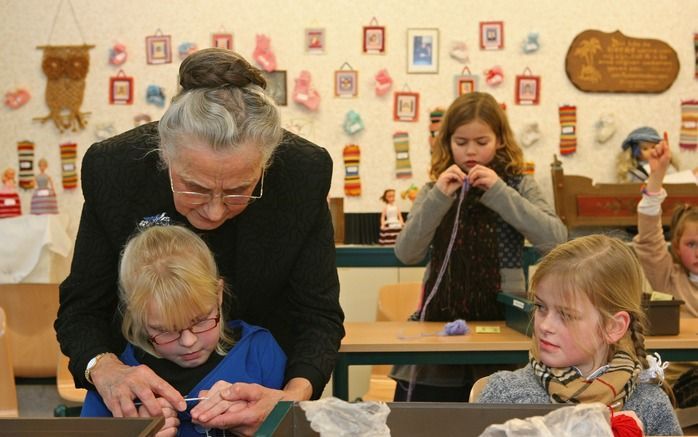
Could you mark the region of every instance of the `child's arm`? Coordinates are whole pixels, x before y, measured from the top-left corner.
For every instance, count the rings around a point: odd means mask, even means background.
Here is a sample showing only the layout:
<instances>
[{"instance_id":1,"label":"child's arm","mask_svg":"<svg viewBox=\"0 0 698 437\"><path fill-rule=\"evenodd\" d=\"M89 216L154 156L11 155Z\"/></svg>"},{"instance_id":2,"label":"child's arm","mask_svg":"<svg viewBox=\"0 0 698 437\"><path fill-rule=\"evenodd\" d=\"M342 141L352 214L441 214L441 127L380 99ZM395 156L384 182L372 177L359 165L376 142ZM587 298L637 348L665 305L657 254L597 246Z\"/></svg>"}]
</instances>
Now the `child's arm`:
<instances>
[{"instance_id":1,"label":"child's arm","mask_svg":"<svg viewBox=\"0 0 698 437\"><path fill-rule=\"evenodd\" d=\"M403 226L404 228L404 220L401 211L399 207L395 207L397 208L397 215L399 222L402 228Z\"/></svg>"},{"instance_id":2,"label":"child's arm","mask_svg":"<svg viewBox=\"0 0 698 437\"><path fill-rule=\"evenodd\" d=\"M646 191L650 194L658 193L661 192L663 180L671 163L671 152L669 148L666 134L662 141L655 145L651 152L649 160L650 170L650 175L647 181Z\"/></svg>"},{"instance_id":3,"label":"child's arm","mask_svg":"<svg viewBox=\"0 0 698 437\"><path fill-rule=\"evenodd\" d=\"M380 229L384 229L385 228L386 218L386 214L387 206L382 209L380 219Z\"/></svg>"}]
</instances>

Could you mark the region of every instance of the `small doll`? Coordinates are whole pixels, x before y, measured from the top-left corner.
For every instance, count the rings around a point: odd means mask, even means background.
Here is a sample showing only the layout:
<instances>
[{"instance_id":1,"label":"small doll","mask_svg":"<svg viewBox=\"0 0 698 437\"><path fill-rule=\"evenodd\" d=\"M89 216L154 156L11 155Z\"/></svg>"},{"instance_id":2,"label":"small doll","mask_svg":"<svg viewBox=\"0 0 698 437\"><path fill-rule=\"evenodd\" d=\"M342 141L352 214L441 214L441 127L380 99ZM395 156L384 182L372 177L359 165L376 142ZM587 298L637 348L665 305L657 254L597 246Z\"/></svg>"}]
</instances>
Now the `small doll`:
<instances>
[{"instance_id":1,"label":"small doll","mask_svg":"<svg viewBox=\"0 0 698 437\"><path fill-rule=\"evenodd\" d=\"M645 182L649 176L649 170L648 159L654 146L660 142L662 138L656 130L650 127L645 126L633 130L622 143L622 150L619 154L617 160L617 175L619 182ZM670 172L675 172L677 168L676 162L672 159L671 166L669 166L674 168Z\"/></svg>"},{"instance_id":2,"label":"small doll","mask_svg":"<svg viewBox=\"0 0 698 437\"><path fill-rule=\"evenodd\" d=\"M50 176L46 172L48 165L46 158L41 158L38 162L39 173L35 177L35 184L36 188L32 196L31 203L30 213L35 215L48 214L58 214L57 202L55 190L53 182Z\"/></svg>"},{"instance_id":3,"label":"small doll","mask_svg":"<svg viewBox=\"0 0 698 437\"><path fill-rule=\"evenodd\" d=\"M395 203L396 193L394 189L386 189L380 199L386 204L381 213L380 222L379 244L384 245L391 245L395 244L396 239L404 224L403 218L399 208Z\"/></svg>"},{"instance_id":4,"label":"small doll","mask_svg":"<svg viewBox=\"0 0 698 437\"><path fill-rule=\"evenodd\" d=\"M14 169L8 168L3 172L2 179L2 186L0 186L0 218L4 218L15 217L21 215L21 205L19 196L17 192L17 187L15 177L16 173Z\"/></svg>"}]
</instances>

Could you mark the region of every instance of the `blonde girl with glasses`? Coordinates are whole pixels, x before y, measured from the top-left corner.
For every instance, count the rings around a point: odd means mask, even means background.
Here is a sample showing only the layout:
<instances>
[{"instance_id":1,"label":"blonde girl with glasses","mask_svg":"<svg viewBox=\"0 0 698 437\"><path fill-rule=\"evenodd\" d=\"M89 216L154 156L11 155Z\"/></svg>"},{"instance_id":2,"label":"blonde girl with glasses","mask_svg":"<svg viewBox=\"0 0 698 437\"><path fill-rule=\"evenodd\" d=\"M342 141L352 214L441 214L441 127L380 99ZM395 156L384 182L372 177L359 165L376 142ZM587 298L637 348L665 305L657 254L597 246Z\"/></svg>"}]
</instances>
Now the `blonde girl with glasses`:
<instances>
[{"instance_id":1,"label":"blonde girl with glasses","mask_svg":"<svg viewBox=\"0 0 698 437\"><path fill-rule=\"evenodd\" d=\"M286 356L268 330L238 320L226 321L223 309L225 287L212 254L204 242L193 232L181 226L152 226L135 235L125 247L120 264L120 309L123 317L122 332L129 343L119 358L129 366L146 365L176 389L186 400L209 396L208 390L215 386L219 390L238 382L252 383L276 389L282 388ZM166 419L165 425L158 435L200 436L206 434L206 429L216 426L191 420L190 408L180 413L164 397L158 399ZM90 390L87 396L82 411L82 416L112 416L97 391ZM219 411L224 411L235 404L213 396L208 400L215 403ZM147 408L139 406L140 416L148 416ZM196 403L190 400L187 407L193 407Z\"/></svg>"},{"instance_id":2,"label":"blonde girl with glasses","mask_svg":"<svg viewBox=\"0 0 698 437\"><path fill-rule=\"evenodd\" d=\"M601 235L593 235L572 240L553 249L539 264L531 280L529 296L535 305L532 342L529 363L526 367L515 371L502 371L490 375L476 402L485 403L568 404L600 402L615 412L629 412L640 419L646 435L682 435L669 395L670 390L663 380L663 368L654 356L648 357L645 347L646 318L641 304L643 281L642 269L632 249L621 240Z\"/></svg>"}]
</instances>

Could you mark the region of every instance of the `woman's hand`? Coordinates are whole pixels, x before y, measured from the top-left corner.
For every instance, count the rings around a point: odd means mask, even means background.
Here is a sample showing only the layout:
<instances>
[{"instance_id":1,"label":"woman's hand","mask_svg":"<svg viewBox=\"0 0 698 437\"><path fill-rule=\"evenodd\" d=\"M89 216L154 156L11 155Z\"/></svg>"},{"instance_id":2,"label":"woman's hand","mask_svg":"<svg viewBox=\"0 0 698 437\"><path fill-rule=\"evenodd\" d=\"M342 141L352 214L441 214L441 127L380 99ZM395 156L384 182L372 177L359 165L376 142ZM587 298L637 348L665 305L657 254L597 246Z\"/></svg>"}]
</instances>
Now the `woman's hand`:
<instances>
[{"instance_id":1,"label":"woman's hand","mask_svg":"<svg viewBox=\"0 0 698 437\"><path fill-rule=\"evenodd\" d=\"M201 392L200 396L209 398L202 401L193 408L191 412L193 422L209 428L227 429L244 436L250 436L254 434L267 416L280 400L295 401L309 400L312 394L312 386L308 380L299 376L288 381L283 391L267 388L257 384L243 383L232 384L220 381L213 385L210 390Z\"/></svg>"},{"instance_id":2,"label":"woman's hand","mask_svg":"<svg viewBox=\"0 0 698 437\"><path fill-rule=\"evenodd\" d=\"M139 399L145 409L151 417L163 415L162 404L156 397L161 397L177 410L183 412L186 408L186 403L181 395L170 385L158 376L149 368L143 365L133 367L125 365L114 354L108 354L98 361L91 371L91 377L97 390L114 417L137 417L139 413L134 404L134 399Z\"/></svg>"},{"instance_id":3,"label":"woman's hand","mask_svg":"<svg viewBox=\"0 0 698 437\"><path fill-rule=\"evenodd\" d=\"M439 176L435 184L438 189L444 194L451 197L463 184L463 182L467 176L463 170L455 164L453 164L444 171Z\"/></svg>"},{"instance_id":4,"label":"woman's hand","mask_svg":"<svg viewBox=\"0 0 698 437\"><path fill-rule=\"evenodd\" d=\"M196 405L191 411L192 421L199 425L209 428L227 429L244 436L250 436L254 434L278 401L284 398L284 391L266 388L258 384L240 383L231 384L224 381L218 381L207 391L200 392L200 397L208 397Z\"/></svg>"},{"instance_id":5,"label":"woman's hand","mask_svg":"<svg viewBox=\"0 0 698 437\"><path fill-rule=\"evenodd\" d=\"M471 186L479 188L485 191L489 190L497 181L499 177L495 171L490 168L477 164L469 172L467 176L469 182Z\"/></svg>"},{"instance_id":6,"label":"woman's hand","mask_svg":"<svg viewBox=\"0 0 698 437\"><path fill-rule=\"evenodd\" d=\"M180 423L177 413L177 410L173 408L171 404L164 398L156 398L156 402L160 404L162 411L162 415L165 419L164 425L156 435L156 437L176 437ZM152 417L149 413L145 406L141 405L138 409L138 413L139 417Z\"/></svg>"}]
</instances>

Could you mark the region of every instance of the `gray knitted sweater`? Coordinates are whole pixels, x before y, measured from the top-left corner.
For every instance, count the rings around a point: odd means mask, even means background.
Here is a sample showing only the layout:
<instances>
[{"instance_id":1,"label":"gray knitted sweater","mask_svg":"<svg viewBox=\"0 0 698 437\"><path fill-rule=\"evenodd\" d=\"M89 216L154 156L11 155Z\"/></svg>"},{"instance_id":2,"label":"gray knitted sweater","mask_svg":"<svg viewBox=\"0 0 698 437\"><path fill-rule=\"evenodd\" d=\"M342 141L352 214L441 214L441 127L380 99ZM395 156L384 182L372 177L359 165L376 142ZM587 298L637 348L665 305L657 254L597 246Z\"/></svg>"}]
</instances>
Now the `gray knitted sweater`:
<instances>
[{"instance_id":1,"label":"gray knitted sweater","mask_svg":"<svg viewBox=\"0 0 698 437\"><path fill-rule=\"evenodd\" d=\"M489 376L487 384L476 401L480 403L515 403L540 404L551 403L549 396L534 373L530 365L512 372L508 371L500 371ZM652 384L639 384L626 403L623 409L634 411L644 424L645 435L683 435L682 431L669 399L659 386Z\"/></svg>"}]
</instances>

